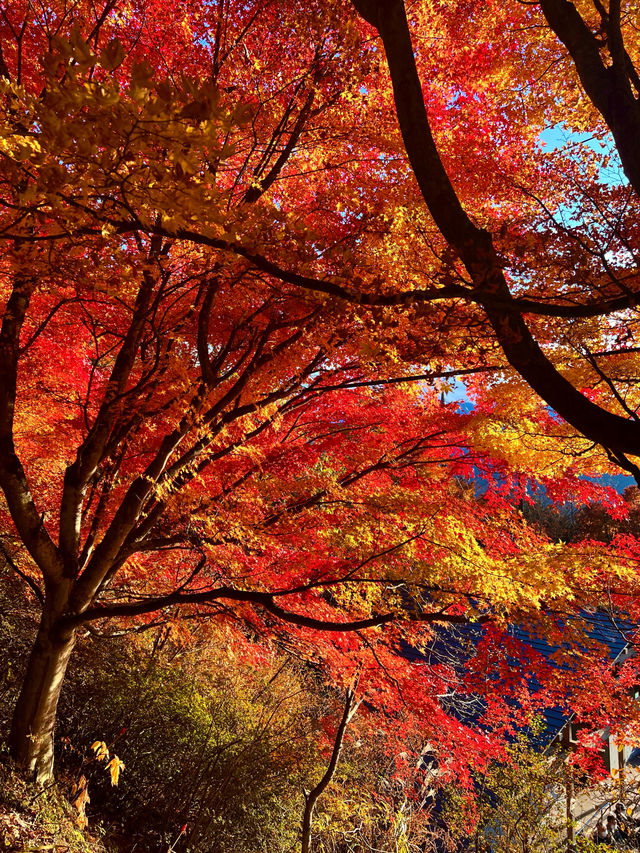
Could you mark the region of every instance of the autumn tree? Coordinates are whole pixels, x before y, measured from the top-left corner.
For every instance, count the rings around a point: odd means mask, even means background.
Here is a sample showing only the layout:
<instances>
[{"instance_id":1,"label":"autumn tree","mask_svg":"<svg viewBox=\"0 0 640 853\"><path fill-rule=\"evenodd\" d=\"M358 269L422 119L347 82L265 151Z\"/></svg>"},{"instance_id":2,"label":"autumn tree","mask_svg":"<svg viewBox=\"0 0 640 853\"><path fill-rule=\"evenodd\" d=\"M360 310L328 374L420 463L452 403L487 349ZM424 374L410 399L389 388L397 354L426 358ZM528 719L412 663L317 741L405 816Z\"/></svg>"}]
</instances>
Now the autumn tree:
<instances>
[{"instance_id":1,"label":"autumn tree","mask_svg":"<svg viewBox=\"0 0 640 853\"><path fill-rule=\"evenodd\" d=\"M448 744L468 735L438 699L454 674L452 666L423 667L419 685L403 650L426 645L434 624L497 623L490 636L497 657L505 622L594 604L612 567L607 558L563 551L526 524L515 507L534 475L565 494L598 489L577 479L618 465L636 472L632 319L623 333L610 318L633 307L633 195L600 179L597 156L542 152L538 131L558 117L558 85L575 77L536 6L463 2L446 9L430 4L408 24L402 2L357 3L357 9L329 4L177 4L170 18L164 2L68 4L62 0L37 9L22 1L1 12L3 316L0 334L0 464L5 558L42 604L42 619L16 709L10 742L17 761L41 781L52 774L53 731L60 688L79 628L116 618L153 624L159 612L220 619L236 629L285 641L322 660L332 680L347 685L358 667L373 705ZM441 382L463 375L477 404L471 414L441 400ZM560 61L566 73L547 95L537 79ZM597 29L603 52L630 23L611 14L610 41ZM588 101L579 98L577 124L595 118ZM622 567L627 593L636 587L632 561ZM471 31L474 75L463 71ZM559 223L571 187L571 221ZM615 375L604 373L600 359L612 359ZM494 721L511 706L496 700ZM397 131L393 98L408 159ZM492 132L505 141L496 154Z\"/></svg>"}]
</instances>

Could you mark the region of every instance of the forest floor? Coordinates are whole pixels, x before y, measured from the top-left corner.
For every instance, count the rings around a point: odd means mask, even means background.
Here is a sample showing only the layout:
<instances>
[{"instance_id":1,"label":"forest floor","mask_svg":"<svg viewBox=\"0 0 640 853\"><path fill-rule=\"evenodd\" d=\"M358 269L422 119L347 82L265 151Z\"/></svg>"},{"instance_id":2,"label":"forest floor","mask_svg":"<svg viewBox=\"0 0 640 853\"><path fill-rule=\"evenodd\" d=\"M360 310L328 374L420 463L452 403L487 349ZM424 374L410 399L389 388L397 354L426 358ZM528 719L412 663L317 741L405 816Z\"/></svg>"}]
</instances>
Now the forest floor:
<instances>
[{"instance_id":1,"label":"forest floor","mask_svg":"<svg viewBox=\"0 0 640 853\"><path fill-rule=\"evenodd\" d=\"M0 759L0 853L28 853L38 851L50 853L107 853L118 849L110 844L106 846L95 828L82 830L77 825L77 814L57 784L42 788L26 783L12 768L5 754Z\"/></svg>"}]
</instances>

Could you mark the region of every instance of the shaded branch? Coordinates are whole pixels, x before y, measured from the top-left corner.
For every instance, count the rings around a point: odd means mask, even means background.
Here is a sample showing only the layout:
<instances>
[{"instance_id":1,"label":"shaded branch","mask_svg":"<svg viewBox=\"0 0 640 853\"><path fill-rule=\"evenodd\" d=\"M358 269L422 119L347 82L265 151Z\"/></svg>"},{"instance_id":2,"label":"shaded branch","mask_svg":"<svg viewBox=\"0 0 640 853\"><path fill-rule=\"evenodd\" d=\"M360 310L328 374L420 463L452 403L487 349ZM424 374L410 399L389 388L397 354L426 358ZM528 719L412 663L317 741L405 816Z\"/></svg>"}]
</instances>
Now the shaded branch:
<instances>
[{"instance_id":1,"label":"shaded branch","mask_svg":"<svg viewBox=\"0 0 640 853\"><path fill-rule=\"evenodd\" d=\"M30 588L41 605L44 605L44 596L41 589L36 582L19 568L11 556L7 551L4 545L0 541L0 551L6 562L9 566Z\"/></svg>"},{"instance_id":2,"label":"shaded branch","mask_svg":"<svg viewBox=\"0 0 640 853\"><path fill-rule=\"evenodd\" d=\"M614 137L625 174L636 192L640 194L640 159L637 142L640 137L640 104L634 94L631 83L628 66L619 29L619 20L615 12L617 0L611 5L614 13L607 22L608 38L612 65L606 67L600 53L601 45L581 16L575 5L567 0L540 0L540 6L548 24L566 47L574 63L581 82L589 98L604 119Z\"/></svg>"},{"instance_id":3,"label":"shaded branch","mask_svg":"<svg viewBox=\"0 0 640 853\"><path fill-rule=\"evenodd\" d=\"M62 568L58 550L46 530L43 519L37 509L29 487L25 471L16 450L13 431L16 401L20 335L35 286L33 279L17 279L6 306L0 330L0 448L0 485L4 493L9 511L23 543L40 569L45 579L58 580L61 576Z\"/></svg>"},{"instance_id":4,"label":"shaded branch","mask_svg":"<svg viewBox=\"0 0 640 853\"><path fill-rule=\"evenodd\" d=\"M441 622L457 624L484 623L492 618L488 615L481 615L474 619L460 614L448 614L443 611L423 613L399 612L390 612L360 619L337 621L312 617L283 608L274 601L275 598L294 594L294 592L282 591L271 593L247 590L240 590L224 586L216 589L193 593L176 592L142 601L134 604L119 604L87 608L83 612L63 618L65 626L76 627L92 621L116 617L131 617L159 611L172 606L207 604L219 601L235 601L256 604L281 620L298 626L322 631L339 632L356 631L402 621L427 623L432 622Z\"/></svg>"}]
</instances>

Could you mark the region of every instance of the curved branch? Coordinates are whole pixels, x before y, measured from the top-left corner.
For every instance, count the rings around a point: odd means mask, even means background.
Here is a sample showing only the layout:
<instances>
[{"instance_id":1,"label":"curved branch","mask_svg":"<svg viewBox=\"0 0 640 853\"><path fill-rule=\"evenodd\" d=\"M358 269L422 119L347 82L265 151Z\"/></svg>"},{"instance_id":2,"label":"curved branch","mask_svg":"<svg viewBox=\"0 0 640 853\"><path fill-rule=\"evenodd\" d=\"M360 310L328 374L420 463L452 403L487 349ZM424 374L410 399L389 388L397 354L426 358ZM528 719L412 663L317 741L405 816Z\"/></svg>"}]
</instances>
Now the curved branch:
<instances>
[{"instance_id":1,"label":"curved branch","mask_svg":"<svg viewBox=\"0 0 640 853\"><path fill-rule=\"evenodd\" d=\"M4 313L0 333L0 485L5 496L10 514L24 544L40 569L45 579L54 581L60 579L62 570L58 550L45 528L43 518L38 511L29 487L26 474L15 447L13 432L17 387L20 335L35 285L34 279L16 279Z\"/></svg>"},{"instance_id":2,"label":"curved branch","mask_svg":"<svg viewBox=\"0 0 640 853\"><path fill-rule=\"evenodd\" d=\"M159 611L169 607L190 604L207 604L218 601L235 601L256 604L283 621L298 626L322 631L339 632L352 632L385 625L394 622L442 622L455 624L482 623L489 621L491 617L487 615L481 615L474 619L460 614L448 614L443 611L423 613L403 613L391 612L360 619L341 621L319 619L285 609L275 602L274 598L294 594L296 591L272 593L247 590L238 590L231 587L218 587L220 588L200 592L184 593L179 591L136 603L87 608L83 612L64 618L64 625L73 628L97 620L116 617L131 617Z\"/></svg>"},{"instance_id":3,"label":"curved branch","mask_svg":"<svg viewBox=\"0 0 640 853\"><path fill-rule=\"evenodd\" d=\"M603 409L585 397L562 375L545 355L524 320L521 307L510 292L501 263L489 232L476 226L463 208L439 156L431 131L413 51L411 36L403 0L354 0L355 7L378 31L382 39L391 76L398 119L407 154L425 202L436 224L449 244L459 255L473 281L476 301L483 306L505 356L511 365L546 403L587 438L624 454L640 455L640 427L626 418ZM548 0L570 6L565 0Z\"/></svg>"}]
</instances>

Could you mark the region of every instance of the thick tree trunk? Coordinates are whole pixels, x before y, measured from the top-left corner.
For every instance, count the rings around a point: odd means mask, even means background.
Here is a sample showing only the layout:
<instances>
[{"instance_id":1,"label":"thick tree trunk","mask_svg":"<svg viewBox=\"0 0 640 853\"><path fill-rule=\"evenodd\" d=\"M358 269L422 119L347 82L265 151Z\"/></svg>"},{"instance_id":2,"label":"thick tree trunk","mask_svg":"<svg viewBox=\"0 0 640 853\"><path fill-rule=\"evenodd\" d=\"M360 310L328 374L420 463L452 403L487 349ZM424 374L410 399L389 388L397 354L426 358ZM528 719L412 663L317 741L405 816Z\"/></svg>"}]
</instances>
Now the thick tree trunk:
<instances>
[{"instance_id":1,"label":"thick tree trunk","mask_svg":"<svg viewBox=\"0 0 640 853\"><path fill-rule=\"evenodd\" d=\"M53 590L48 590L37 636L28 663L22 687L13 716L9 744L12 756L21 768L40 784L46 783L53 776L53 739L57 706L68 663L75 644L75 631L60 626L60 616L64 611L69 589L65 583Z\"/></svg>"}]
</instances>

